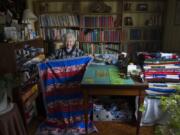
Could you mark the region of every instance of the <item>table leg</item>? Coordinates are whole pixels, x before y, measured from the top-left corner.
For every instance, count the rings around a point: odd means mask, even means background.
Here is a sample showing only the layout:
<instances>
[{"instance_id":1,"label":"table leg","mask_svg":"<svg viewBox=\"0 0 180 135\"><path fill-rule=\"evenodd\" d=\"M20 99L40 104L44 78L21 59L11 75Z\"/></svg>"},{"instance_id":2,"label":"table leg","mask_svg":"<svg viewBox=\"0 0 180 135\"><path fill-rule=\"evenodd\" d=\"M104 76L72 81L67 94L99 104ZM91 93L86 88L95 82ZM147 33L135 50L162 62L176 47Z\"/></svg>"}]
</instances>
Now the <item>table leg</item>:
<instances>
[{"instance_id":1,"label":"table leg","mask_svg":"<svg viewBox=\"0 0 180 135\"><path fill-rule=\"evenodd\" d=\"M85 134L88 135L88 94L87 90L84 90L83 95L84 93L84 112L85 126Z\"/></svg>"},{"instance_id":2,"label":"table leg","mask_svg":"<svg viewBox=\"0 0 180 135\"><path fill-rule=\"evenodd\" d=\"M139 135L140 128L140 124L141 120L142 112L139 111L141 105L143 105L144 101L144 93L143 95L141 91L139 92L138 105L137 118L137 124L136 131L136 135Z\"/></svg>"}]
</instances>

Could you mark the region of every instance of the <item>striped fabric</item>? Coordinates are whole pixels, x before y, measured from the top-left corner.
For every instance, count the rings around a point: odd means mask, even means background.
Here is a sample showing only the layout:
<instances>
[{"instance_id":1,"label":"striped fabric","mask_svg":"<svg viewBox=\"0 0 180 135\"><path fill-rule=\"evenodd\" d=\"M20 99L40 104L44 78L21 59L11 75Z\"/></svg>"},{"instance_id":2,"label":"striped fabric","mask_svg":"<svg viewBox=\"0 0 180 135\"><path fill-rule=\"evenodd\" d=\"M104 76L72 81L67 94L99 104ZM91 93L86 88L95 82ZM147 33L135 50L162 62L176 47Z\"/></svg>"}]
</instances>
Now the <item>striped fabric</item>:
<instances>
[{"instance_id":1,"label":"striped fabric","mask_svg":"<svg viewBox=\"0 0 180 135\"><path fill-rule=\"evenodd\" d=\"M45 106L46 107L47 119L45 123L41 124L40 129L39 127L38 135L65 135L67 134L76 135L85 133L84 116L84 111L82 93L79 88L80 87L80 83L87 65L91 60L91 58L89 57L78 57L73 59L59 60L54 60L45 62L38 65L40 78L42 83L44 100ZM94 126L90 121L89 123L89 132L91 132L95 130ZM89 103L89 114L92 110L92 104Z\"/></svg>"},{"instance_id":2,"label":"striped fabric","mask_svg":"<svg viewBox=\"0 0 180 135\"><path fill-rule=\"evenodd\" d=\"M175 93L176 91L176 87L179 86L180 86L180 83L149 83L148 86L149 84L149 88L146 89L146 93L149 95L168 95L172 93Z\"/></svg>"},{"instance_id":3,"label":"striped fabric","mask_svg":"<svg viewBox=\"0 0 180 135\"><path fill-rule=\"evenodd\" d=\"M176 86L178 86L180 82L180 59L178 55L177 54L169 53L146 53L145 55L149 56L150 57L146 57L144 56L145 59L143 69L144 67L144 77L149 84L149 88L145 90L148 95L164 95L176 92L175 87Z\"/></svg>"}]
</instances>

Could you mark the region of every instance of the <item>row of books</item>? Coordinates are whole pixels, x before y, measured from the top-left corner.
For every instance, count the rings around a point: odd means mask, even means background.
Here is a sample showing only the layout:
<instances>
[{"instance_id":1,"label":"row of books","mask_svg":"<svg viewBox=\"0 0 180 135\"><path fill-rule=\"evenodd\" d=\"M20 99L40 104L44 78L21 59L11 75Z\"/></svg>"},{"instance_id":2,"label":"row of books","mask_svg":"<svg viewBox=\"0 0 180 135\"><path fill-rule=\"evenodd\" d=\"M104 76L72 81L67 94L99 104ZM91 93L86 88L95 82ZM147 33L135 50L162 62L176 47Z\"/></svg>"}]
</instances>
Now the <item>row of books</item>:
<instances>
[{"instance_id":1,"label":"row of books","mask_svg":"<svg viewBox=\"0 0 180 135\"><path fill-rule=\"evenodd\" d=\"M96 30L92 30L94 31L87 32L89 33L81 32L81 41L90 42L120 42L121 40L120 35L121 37L121 33L120 31L112 30L111 31L109 30L105 31L107 30L102 31Z\"/></svg>"},{"instance_id":2,"label":"row of books","mask_svg":"<svg viewBox=\"0 0 180 135\"><path fill-rule=\"evenodd\" d=\"M83 51L88 54L114 54L117 52L113 51L109 50L111 49L107 49L107 48L111 48L113 50L120 50L120 45L118 44L97 44L87 43L83 43L82 46Z\"/></svg>"},{"instance_id":3,"label":"row of books","mask_svg":"<svg viewBox=\"0 0 180 135\"><path fill-rule=\"evenodd\" d=\"M42 27L55 26L59 27L57 26L70 26L75 27L79 26L79 20L78 16L74 15L42 15L40 16L39 17L40 26Z\"/></svg>"},{"instance_id":4,"label":"row of books","mask_svg":"<svg viewBox=\"0 0 180 135\"><path fill-rule=\"evenodd\" d=\"M63 36L67 33L69 32L74 33L74 34L77 40L79 35L79 30L68 29L64 28L63 29L53 28L46 28L48 29L44 28L41 28L40 31L41 38L42 36L44 40L62 40Z\"/></svg>"},{"instance_id":5,"label":"row of books","mask_svg":"<svg viewBox=\"0 0 180 135\"><path fill-rule=\"evenodd\" d=\"M161 33L160 29L149 29L145 30L139 29L132 29L128 30L125 30L124 33L124 37L126 37L125 41L126 40L160 40L161 38Z\"/></svg>"},{"instance_id":6,"label":"row of books","mask_svg":"<svg viewBox=\"0 0 180 135\"><path fill-rule=\"evenodd\" d=\"M83 16L82 23L83 27L112 27L110 28L114 27L115 18L112 16L85 16L84 18Z\"/></svg>"}]
</instances>

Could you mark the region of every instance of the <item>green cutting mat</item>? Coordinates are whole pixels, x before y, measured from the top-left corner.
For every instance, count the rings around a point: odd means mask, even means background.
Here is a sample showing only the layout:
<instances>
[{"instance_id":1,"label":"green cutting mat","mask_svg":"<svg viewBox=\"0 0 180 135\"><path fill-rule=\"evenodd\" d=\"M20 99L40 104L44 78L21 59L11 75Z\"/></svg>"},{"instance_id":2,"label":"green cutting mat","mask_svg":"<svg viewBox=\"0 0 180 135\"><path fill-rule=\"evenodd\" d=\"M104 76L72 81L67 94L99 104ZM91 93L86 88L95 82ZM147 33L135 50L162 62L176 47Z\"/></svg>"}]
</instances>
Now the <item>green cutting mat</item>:
<instances>
[{"instance_id":1,"label":"green cutting mat","mask_svg":"<svg viewBox=\"0 0 180 135\"><path fill-rule=\"evenodd\" d=\"M121 78L119 72L120 74L118 67L111 65L90 65L85 72L84 76L83 77L82 84L111 84L109 85L114 84L134 84L134 81L130 78L125 79Z\"/></svg>"}]
</instances>

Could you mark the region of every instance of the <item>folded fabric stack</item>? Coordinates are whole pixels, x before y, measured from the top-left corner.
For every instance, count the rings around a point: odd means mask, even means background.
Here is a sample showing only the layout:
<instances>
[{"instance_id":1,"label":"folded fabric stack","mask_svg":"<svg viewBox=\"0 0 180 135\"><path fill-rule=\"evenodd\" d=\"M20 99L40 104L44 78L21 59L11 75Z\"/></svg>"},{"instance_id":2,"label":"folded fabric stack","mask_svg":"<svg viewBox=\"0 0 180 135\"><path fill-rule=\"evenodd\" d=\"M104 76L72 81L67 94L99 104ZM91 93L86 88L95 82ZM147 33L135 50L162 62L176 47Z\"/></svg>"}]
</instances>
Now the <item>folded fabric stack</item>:
<instances>
[{"instance_id":1,"label":"folded fabric stack","mask_svg":"<svg viewBox=\"0 0 180 135\"><path fill-rule=\"evenodd\" d=\"M180 59L178 56L178 55L171 53L154 53L148 54L147 52L144 56L145 59L143 69L144 67L144 75L145 79L149 82L149 87L150 88L146 89L147 94L152 95L164 95L176 92L175 87L178 85L180 85Z\"/></svg>"},{"instance_id":2,"label":"folded fabric stack","mask_svg":"<svg viewBox=\"0 0 180 135\"><path fill-rule=\"evenodd\" d=\"M158 123L163 124L164 122L165 117L164 117L166 113L161 111L159 107L160 103L160 97L163 96L167 96L171 94L176 92L176 87L180 85L180 59L177 54L171 53L139 53L139 55L143 56L144 61L143 65L144 71L144 77L146 81L147 81L149 86L146 90L146 94L149 95L145 97L145 103L144 101L145 107L145 111L142 117L141 124L142 125L153 125Z\"/></svg>"}]
</instances>

